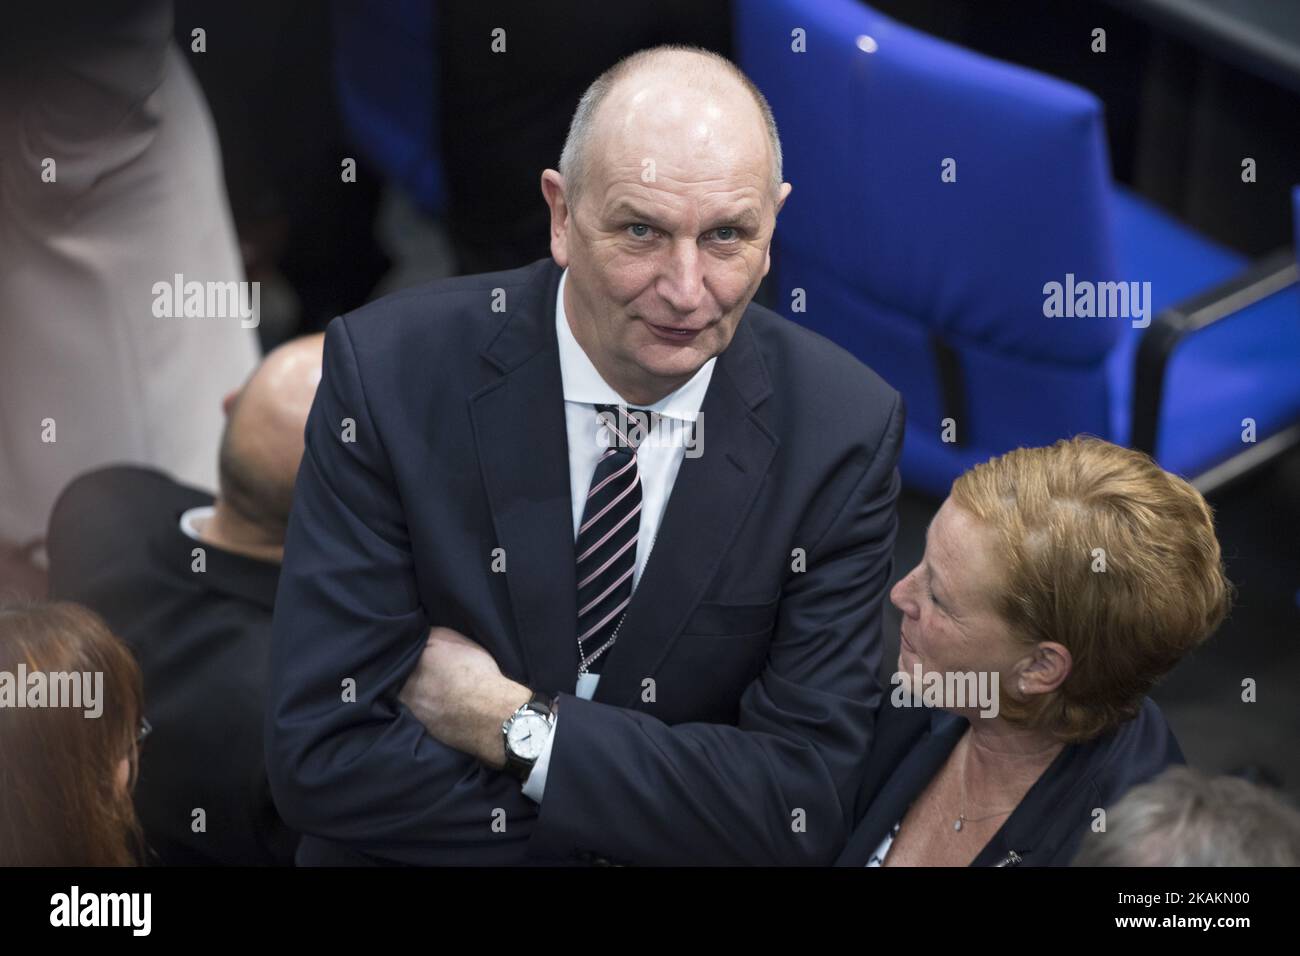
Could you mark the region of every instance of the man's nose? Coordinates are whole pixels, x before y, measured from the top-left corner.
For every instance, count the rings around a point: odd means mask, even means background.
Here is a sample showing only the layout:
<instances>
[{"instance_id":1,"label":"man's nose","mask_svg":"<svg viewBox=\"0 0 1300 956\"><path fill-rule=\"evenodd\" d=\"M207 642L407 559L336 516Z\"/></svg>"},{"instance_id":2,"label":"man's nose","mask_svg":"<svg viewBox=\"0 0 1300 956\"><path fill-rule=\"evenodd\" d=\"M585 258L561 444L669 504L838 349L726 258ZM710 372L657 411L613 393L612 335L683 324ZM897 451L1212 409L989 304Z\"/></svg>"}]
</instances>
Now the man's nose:
<instances>
[{"instance_id":1,"label":"man's nose","mask_svg":"<svg viewBox=\"0 0 1300 956\"><path fill-rule=\"evenodd\" d=\"M697 245L690 241L684 241L675 245L670 254L670 259L659 287L660 294L679 316L683 318L694 312L702 305L704 297L704 262Z\"/></svg>"}]
</instances>

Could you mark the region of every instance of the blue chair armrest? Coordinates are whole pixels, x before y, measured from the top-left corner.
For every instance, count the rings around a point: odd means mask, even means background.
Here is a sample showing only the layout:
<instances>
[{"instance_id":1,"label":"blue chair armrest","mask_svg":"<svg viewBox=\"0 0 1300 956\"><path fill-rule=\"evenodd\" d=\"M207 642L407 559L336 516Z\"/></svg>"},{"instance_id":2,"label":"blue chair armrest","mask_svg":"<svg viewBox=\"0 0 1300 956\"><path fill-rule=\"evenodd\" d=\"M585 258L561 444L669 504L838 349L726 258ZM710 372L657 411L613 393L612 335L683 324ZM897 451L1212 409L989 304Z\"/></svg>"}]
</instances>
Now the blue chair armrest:
<instances>
[{"instance_id":1,"label":"blue chair armrest","mask_svg":"<svg viewBox=\"0 0 1300 956\"><path fill-rule=\"evenodd\" d=\"M1196 295L1160 313L1144 332L1136 353L1131 441L1132 446L1155 457L1166 370L1175 350L1181 342L1197 332L1231 317L1247 307L1300 281L1300 272L1293 249L1285 248L1271 254L1232 279Z\"/></svg>"}]
</instances>

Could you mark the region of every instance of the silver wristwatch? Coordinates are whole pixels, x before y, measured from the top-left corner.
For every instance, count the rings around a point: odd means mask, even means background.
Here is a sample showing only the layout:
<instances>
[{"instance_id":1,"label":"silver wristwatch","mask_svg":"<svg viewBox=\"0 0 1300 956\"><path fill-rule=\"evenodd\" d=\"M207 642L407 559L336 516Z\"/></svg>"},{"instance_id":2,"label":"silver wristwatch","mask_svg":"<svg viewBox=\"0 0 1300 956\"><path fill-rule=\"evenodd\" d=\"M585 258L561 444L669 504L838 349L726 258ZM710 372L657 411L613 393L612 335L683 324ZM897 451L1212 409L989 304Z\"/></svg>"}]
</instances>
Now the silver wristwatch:
<instances>
[{"instance_id":1,"label":"silver wristwatch","mask_svg":"<svg viewBox=\"0 0 1300 956\"><path fill-rule=\"evenodd\" d=\"M556 698L536 692L529 701L518 708L502 725L505 754L505 770L522 781L528 777L555 725Z\"/></svg>"}]
</instances>

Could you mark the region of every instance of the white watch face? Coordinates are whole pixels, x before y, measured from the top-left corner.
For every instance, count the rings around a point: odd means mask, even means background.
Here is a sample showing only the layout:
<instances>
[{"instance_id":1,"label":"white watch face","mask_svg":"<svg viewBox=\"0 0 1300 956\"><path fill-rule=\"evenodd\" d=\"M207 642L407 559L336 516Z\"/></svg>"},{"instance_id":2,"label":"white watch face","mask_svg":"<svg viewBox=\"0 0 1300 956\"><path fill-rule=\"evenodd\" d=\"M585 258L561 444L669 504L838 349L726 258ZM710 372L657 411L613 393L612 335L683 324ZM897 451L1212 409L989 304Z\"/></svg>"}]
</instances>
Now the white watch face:
<instances>
[{"instance_id":1,"label":"white watch face","mask_svg":"<svg viewBox=\"0 0 1300 956\"><path fill-rule=\"evenodd\" d=\"M550 730L549 722L541 715L533 713L526 713L516 718L511 724L507 737L511 751L521 758L527 760L535 760L539 757Z\"/></svg>"}]
</instances>

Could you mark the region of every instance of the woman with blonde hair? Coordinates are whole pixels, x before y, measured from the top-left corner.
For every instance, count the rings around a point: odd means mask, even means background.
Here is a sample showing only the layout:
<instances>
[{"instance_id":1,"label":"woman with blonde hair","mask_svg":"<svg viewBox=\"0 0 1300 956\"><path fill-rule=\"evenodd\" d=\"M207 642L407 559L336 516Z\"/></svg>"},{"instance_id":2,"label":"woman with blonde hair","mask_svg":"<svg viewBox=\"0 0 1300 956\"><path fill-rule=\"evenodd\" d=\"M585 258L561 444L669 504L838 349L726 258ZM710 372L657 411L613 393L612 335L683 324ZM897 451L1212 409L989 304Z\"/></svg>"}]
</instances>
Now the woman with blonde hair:
<instances>
[{"instance_id":1,"label":"woman with blonde hair","mask_svg":"<svg viewBox=\"0 0 1300 956\"><path fill-rule=\"evenodd\" d=\"M1231 587L1224 574L1210 507L1195 489L1142 454L1094 438L1076 438L1047 447L1016 449L960 475L928 529L924 558L889 595L902 614L896 693L884 695L852 834L836 865L1067 865L1088 829L1103 824L1105 806L1184 757L1149 691L1184 655L1214 632L1229 610ZM979 702L953 690L981 686L997 693Z\"/></svg>"},{"instance_id":2,"label":"woman with blonde hair","mask_svg":"<svg viewBox=\"0 0 1300 956\"><path fill-rule=\"evenodd\" d=\"M132 654L95 613L71 602L0 608L0 679L11 681L11 693L0 711L0 866L121 866L142 863L143 843L132 802L139 744L144 735L141 675ZM90 676L95 700L55 701L49 696L58 681L51 675ZM32 697L28 687L35 678L46 686L45 694ZM16 694L26 695L26 706L16 706Z\"/></svg>"}]
</instances>

